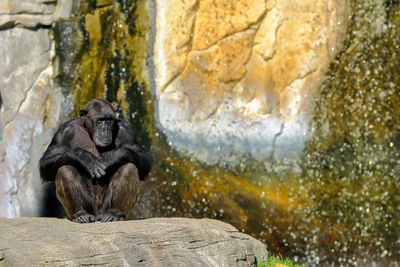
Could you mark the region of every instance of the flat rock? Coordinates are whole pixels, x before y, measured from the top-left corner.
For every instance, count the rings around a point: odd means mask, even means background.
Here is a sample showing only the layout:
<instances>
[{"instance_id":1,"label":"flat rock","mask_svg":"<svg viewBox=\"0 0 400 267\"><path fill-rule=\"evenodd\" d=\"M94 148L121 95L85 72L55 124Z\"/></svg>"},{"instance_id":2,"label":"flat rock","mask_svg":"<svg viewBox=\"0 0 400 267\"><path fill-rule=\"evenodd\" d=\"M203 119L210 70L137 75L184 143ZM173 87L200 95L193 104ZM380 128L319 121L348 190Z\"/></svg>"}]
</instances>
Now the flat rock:
<instances>
[{"instance_id":1,"label":"flat rock","mask_svg":"<svg viewBox=\"0 0 400 267\"><path fill-rule=\"evenodd\" d=\"M231 225L213 219L156 218L108 223L77 224L65 219L45 218L26 218L0 219L0 227L2 234L0 238L0 266L72 266L95 265L120 266L252 266L268 255L264 245L259 241L239 231Z\"/></svg>"}]
</instances>

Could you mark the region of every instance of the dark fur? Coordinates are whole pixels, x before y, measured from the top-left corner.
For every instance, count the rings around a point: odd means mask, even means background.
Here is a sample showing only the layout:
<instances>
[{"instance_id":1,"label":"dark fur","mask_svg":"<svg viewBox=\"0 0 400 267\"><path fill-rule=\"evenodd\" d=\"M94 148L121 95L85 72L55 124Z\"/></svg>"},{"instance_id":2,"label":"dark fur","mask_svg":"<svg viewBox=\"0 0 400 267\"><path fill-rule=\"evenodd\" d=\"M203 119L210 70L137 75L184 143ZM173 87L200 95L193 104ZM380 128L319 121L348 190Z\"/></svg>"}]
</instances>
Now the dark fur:
<instances>
[{"instance_id":1,"label":"dark fur","mask_svg":"<svg viewBox=\"0 0 400 267\"><path fill-rule=\"evenodd\" d=\"M87 104L85 109L80 111L81 117L73 119L61 125L41 159L39 163L41 177L44 182L55 181L56 187L56 193L68 216L74 221L84 223L99 220L105 222L124 219L128 216L136 201L139 187L139 179L144 180L148 174L151 166L152 158L137 142L133 132L124 121L115 119L115 111L109 103L102 99L94 99Z\"/></svg>"}]
</instances>

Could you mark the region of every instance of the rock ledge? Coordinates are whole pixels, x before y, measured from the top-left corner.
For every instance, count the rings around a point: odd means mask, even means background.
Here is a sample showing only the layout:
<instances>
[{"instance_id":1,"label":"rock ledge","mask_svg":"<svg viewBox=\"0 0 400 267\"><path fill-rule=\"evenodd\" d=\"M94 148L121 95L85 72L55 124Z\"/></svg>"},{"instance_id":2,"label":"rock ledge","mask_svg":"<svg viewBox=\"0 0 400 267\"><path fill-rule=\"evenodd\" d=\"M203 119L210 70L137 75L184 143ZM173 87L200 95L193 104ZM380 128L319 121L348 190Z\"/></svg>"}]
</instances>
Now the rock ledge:
<instances>
[{"instance_id":1,"label":"rock ledge","mask_svg":"<svg viewBox=\"0 0 400 267\"><path fill-rule=\"evenodd\" d=\"M108 223L76 224L65 219L45 218L16 218L12 219L0 219L0 266L71 266L94 265L117 266L252 266L263 257L267 257L267 251L261 242L239 231L230 225L216 220L207 219L159 218Z\"/></svg>"}]
</instances>

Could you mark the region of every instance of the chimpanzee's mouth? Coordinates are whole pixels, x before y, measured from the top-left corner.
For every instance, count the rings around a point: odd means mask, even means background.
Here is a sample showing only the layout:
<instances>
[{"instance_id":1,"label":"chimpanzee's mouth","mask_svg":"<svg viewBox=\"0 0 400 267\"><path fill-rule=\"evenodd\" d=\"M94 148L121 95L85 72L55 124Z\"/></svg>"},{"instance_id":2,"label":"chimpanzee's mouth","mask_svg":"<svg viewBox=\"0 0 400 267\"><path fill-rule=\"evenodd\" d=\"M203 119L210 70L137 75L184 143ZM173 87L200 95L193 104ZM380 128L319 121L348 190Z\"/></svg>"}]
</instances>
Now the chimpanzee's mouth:
<instances>
[{"instance_id":1,"label":"chimpanzee's mouth","mask_svg":"<svg viewBox=\"0 0 400 267\"><path fill-rule=\"evenodd\" d=\"M107 145L111 143L111 140L100 140L102 143Z\"/></svg>"},{"instance_id":2,"label":"chimpanzee's mouth","mask_svg":"<svg viewBox=\"0 0 400 267\"><path fill-rule=\"evenodd\" d=\"M112 142L112 138L108 138L107 136L103 137L103 138L99 136L95 136L94 139L94 144L95 142L96 146L105 147L111 144Z\"/></svg>"}]
</instances>

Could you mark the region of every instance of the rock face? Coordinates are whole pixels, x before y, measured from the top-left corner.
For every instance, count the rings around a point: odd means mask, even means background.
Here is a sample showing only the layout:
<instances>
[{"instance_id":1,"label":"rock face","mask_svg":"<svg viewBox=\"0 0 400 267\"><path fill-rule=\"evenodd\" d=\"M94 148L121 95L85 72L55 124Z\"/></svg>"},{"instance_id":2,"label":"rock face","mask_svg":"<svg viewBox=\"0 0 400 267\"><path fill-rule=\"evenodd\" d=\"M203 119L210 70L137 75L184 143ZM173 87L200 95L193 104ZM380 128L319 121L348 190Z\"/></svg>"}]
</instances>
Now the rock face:
<instances>
[{"instance_id":1,"label":"rock face","mask_svg":"<svg viewBox=\"0 0 400 267\"><path fill-rule=\"evenodd\" d=\"M156 37L154 51L154 57L157 106L159 127L164 130L172 146L210 163L221 159L235 163L235 154L249 154L254 158L262 160L274 158L280 159L298 152L303 148L309 117L310 100L330 62L341 46L346 27L348 15L348 1L280 1L242 0L233 2L228 0L206 1L177 1L156 1Z\"/></svg>"},{"instance_id":2,"label":"rock face","mask_svg":"<svg viewBox=\"0 0 400 267\"><path fill-rule=\"evenodd\" d=\"M1 120L0 127L0 216L13 217L22 215L29 216L37 216L40 211L41 188L37 165L38 160L44 148L49 142L55 128L61 119L61 106L63 99L60 89L52 87L50 80L53 75L54 70L51 62L54 51L49 35L49 27L54 19L68 15L70 4L66 1L22 0L20 1L1 1L0 6L0 66L0 88L2 103L0 113Z\"/></svg>"},{"instance_id":3,"label":"rock face","mask_svg":"<svg viewBox=\"0 0 400 267\"><path fill-rule=\"evenodd\" d=\"M267 251L261 242L245 234L240 232L230 225L219 221L207 219L158 218L110 223L78 224L66 220L37 218L19 218L15 219L0 219L0 226L2 233L0 240L0 266L71 266L94 265L121 266L252 266L263 257L267 257Z\"/></svg>"}]
</instances>

